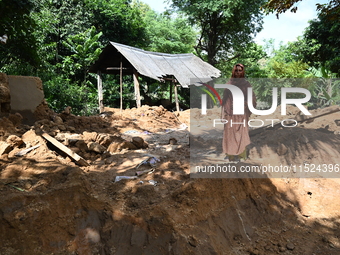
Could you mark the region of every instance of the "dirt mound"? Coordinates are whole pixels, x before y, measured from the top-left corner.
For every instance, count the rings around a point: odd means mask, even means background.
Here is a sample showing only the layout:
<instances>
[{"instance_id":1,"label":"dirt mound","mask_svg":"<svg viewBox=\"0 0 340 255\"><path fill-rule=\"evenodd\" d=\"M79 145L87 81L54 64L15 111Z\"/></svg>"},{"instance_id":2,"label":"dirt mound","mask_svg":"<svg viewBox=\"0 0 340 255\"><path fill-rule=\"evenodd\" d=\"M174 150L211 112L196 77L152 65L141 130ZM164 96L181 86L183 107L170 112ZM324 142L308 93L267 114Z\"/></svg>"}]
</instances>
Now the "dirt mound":
<instances>
[{"instance_id":1,"label":"dirt mound","mask_svg":"<svg viewBox=\"0 0 340 255\"><path fill-rule=\"evenodd\" d=\"M162 107L145 107L123 110L108 108L101 115L86 117L74 116L69 108L60 114L49 113L31 126L21 125L19 115L1 119L0 160L0 254L207 254L340 254L338 189L340 183L335 179L253 178L230 179L190 178L190 159L212 145L208 132L200 137L202 145L195 151L189 149L189 136L196 131L190 129L189 123L198 123L203 127L221 115L219 111L208 110L208 115L203 116L199 110L188 110L178 113L169 112ZM327 160L335 165L339 156L339 126L332 120L340 118L338 112L292 128L276 128L253 136L248 164L255 160L288 164L300 160ZM219 150L221 134L216 132L213 140ZM296 116L298 110L291 108L288 117ZM42 135L47 134L56 140L53 144ZM85 164L81 164L76 155L84 159Z\"/></svg>"},{"instance_id":2,"label":"dirt mound","mask_svg":"<svg viewBox=\"0 0 340 255\"><path fill-rule=\"evenodd\" d=\"M120 109L112 108L104 108L105 113L102 114L111 114L111 118L116 127L118 127L121 132L123 132L132 128L135 129L148 132L161 132L166 131L167 128L171 127L178 127L181 123L175 113L167 111L163 106L149 106L145 105L139 108L126 109L121 114Z\"/></svg>"}]
</instances>

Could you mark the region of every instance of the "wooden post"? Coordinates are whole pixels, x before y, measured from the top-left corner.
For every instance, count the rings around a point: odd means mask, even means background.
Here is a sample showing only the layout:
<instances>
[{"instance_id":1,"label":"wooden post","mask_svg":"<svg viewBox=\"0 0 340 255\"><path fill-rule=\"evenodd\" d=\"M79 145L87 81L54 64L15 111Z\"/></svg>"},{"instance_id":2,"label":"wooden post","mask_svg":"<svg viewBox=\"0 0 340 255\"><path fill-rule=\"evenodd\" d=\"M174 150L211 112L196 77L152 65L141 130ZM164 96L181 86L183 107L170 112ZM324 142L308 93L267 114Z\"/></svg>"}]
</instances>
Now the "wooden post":
<instances>
[{"instance_id":1,"label":"wooden post","mask_svg":"<svg viewBox=\"0 0 340 255\"><path fill-rule=\"evenodd\" d=\"M175 91L175 96L176 108L177 112L179 112L179 108L178 95L177 90L177 86L175 83L174 93Z\"/></svg>"},{"instance_id":2,"label":"wooden post","mask_svg":"<svg viewBox=\"0 0 340 255\"><path fill-rule=\"evenodd\" d=\"M99 111L99 113L102 113L104 110L103 99L103 95L102 82L101 71L98 71L97 74L97 79L98 95Z\"/></svg>"},{"instance_id":3,"label":"wooden post","mask_svg":"<svg viewBox=\"0 0 340 255\"><path fill-rule=\"evenodd\" d=\"M120 66L120 112L122 112L123 100L122 95L123 91L121 90L123 90L122 79L122 59L121 57Z\"/></svg>"},{"instance_id":4,"label":"wooden post","mask_svg":"<svg viewBox=\"0 0 340 255\"><path fill-rule=\"evenodd\" d=\"M138 78L138 73L135 68L134 70L133 68L133 72L134 88L135 94L136 106L138 109L141 105L140 92L140 88Z\"/></svg>"},{"instance_id":5,"label":"wooden post","mask_svg":"<svg viewBox=\"0 0 340 255\"><path fill-rule=\"evenodd\" d=\"M172 89L173 85L173 81L170 81L170 85L169 92L170 96L169 101L170 99L170 105L172 102L172 93L173 95Z\"/></svg>"}]
</instances>

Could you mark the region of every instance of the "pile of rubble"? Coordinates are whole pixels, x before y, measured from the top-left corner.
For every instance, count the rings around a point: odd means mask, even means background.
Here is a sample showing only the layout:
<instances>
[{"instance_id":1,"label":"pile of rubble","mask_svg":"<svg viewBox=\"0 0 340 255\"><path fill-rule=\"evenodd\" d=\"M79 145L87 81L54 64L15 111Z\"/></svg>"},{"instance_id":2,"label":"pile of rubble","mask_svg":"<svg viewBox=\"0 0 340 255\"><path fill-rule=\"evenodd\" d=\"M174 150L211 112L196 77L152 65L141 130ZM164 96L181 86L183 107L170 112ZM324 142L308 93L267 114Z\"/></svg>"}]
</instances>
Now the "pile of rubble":
<instances>
[{"instance_id":1,"label":"pile of rubble","mask_svg":"<svg viewBox=\"0 0 340 255\"><path fill-rule=\"evenodd\" d=\"M20 125L20 114L12 114L7 118L3 117L0 121L2 135L0 143L0 157L6 157L11 158L17 156L21 156L32 150L38 150L38 154L40 151L42 157L47 157L46 153L53 144L54 150L61 151L68 156L71 160L80 165L87 165L92 161L100 158L103 160L113 154L125 150L147 149L148 143L144 139L138 136L125 136L125 139L112 128L109 128L111 124L100 117L78 117L64 111L62 114L51 116L51 120L45 119L35 122L34 126ZM107 132L98 132L82 131L86 126L90 129L106 131ZM87 159L88 163L84 163Z\"/></svg>"}]
</instances>

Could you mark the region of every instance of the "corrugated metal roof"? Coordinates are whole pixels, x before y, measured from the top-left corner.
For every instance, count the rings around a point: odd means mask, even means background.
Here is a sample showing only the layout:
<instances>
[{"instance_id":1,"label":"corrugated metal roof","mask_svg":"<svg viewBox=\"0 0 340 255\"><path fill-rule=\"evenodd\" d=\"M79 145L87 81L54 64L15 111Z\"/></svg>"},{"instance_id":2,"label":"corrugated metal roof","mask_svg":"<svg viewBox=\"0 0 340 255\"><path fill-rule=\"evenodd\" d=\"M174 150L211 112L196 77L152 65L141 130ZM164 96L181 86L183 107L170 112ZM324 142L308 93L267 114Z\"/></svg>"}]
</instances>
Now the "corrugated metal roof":
<instances>
[{"instance_id":1,"label":"corrugated metal roof","mask_svg":"<svg viewBox=\"0 0 340 255\"><path fill-rule=\"evenodd\" d=\"M113 46L140 74L160 81L167 76L174 76L175 78L182 87L187 87L197 82L206 82L221 75L221 71L206 62L205 62L193 54L171 54L147 51L137 48L113 42L110 42L109 46L101 53L104 54L112 54L112 56L100 56L98 61L90 68L90 72L97 72L98 70L107 68L108 66L113 67L120 67L116 64L121 62L119 61L112 61L112 58L117 58L116 51L109 50L108 47Z\"/></svg>"}]
</instances>

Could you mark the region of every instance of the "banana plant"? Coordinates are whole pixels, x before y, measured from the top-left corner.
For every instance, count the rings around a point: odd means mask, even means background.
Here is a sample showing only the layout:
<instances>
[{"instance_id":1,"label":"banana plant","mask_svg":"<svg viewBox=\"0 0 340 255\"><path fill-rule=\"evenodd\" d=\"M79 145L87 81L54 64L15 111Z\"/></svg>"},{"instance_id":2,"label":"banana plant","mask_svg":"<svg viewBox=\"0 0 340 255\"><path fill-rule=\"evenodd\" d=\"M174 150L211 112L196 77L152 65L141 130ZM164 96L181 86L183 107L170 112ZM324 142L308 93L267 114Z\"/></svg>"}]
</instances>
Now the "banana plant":
<instances>
[{"instance_id":1,"label":"banana plant","mask_svg":"<svg viewBox=\"0 0 340 255\"><path fill-rule=\"evenodd\" d=\"M316 100L316 106L320 107L325 106L336 105L334 104L340 103L340 96L339 91L340 85L340 81L335 79L336 75L336 74L332 73L324 67L323 66L318 69L313 68L310 70L314 75L314 76L318 78L315 86L312 87L312 91L311 92L314 97Z\"/></svg>"}]
</instances>

